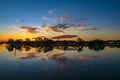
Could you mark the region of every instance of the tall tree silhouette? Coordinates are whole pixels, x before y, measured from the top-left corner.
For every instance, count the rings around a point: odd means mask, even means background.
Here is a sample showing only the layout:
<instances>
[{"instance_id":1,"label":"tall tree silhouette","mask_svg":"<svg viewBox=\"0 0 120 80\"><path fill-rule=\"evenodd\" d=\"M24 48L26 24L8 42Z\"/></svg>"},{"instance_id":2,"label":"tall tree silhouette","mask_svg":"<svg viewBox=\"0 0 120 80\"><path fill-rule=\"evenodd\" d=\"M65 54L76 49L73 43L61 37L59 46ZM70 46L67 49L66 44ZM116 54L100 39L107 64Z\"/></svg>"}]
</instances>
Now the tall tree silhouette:
<instances>
[{"instance_id":1,"label":"tall tree silhouette","mask_svg":"<svg viewBox=\"0 0 120 80\"><path fill-rule=\"evenodd\" d=\"M12 44L14 43L14 40L12 39L10 39L6 42Z\"/></svg>"},{"instance_id":2,"label":"tall tree silhouette","mask_svg":"<svg viewBox=\"0 0 120 80\"><path fill-rule=\"evenodd\" d=\"M83 45L84 42L83 39L79 38L78 37L77 41L79 45Z\"/></svg>"}]
</instances>

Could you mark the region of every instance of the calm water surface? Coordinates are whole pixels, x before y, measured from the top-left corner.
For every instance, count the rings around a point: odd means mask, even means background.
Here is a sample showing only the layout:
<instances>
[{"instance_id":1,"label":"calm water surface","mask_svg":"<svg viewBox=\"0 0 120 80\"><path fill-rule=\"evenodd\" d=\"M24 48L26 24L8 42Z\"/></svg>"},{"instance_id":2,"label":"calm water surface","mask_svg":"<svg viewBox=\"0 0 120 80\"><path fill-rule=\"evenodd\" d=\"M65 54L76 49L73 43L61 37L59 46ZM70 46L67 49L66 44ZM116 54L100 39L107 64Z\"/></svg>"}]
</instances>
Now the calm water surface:
<instances>
[{"instance_id":1,"label":"calm water surface","mask_svg":"<svg viewBox=\"0 0 120 80\"><path fill-rule=\"evenodd\" d=\"M112 47L113 48L108 47L98 48L92 49L87 47L83 47L63 46L65 47L57 46L45 46L47 47L36 46L32 47L28 46L16 46L14 47L10 45L1 44L3 45L0 45L0 80L64 80L62 79L67 80L120 80L120 48Z\"/></svg>"}]
</instances>

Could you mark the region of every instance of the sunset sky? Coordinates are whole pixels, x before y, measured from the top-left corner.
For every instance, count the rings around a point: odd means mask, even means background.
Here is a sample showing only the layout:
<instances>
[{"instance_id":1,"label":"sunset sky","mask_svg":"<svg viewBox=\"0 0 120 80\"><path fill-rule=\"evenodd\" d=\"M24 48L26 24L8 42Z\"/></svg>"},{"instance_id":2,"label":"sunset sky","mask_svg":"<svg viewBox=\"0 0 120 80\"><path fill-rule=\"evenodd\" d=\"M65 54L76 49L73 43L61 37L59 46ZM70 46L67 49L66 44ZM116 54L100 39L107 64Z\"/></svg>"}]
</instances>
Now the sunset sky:
<instances>
[{"instance_id":1,"label":"sunset sky","mask_svg":"<svg viewBox=\"0 0 120 80\"><path fill-rule=\"evenodd\" d=\"M17 39L21 38L22 39L28 38L32 39L33 37L44 36L51 38L59 37L63 39L69 39L67 38L74 40L78 37L79 37L85 40L99 39L108 40L114 40L118 39L120 40L120 14L120 0L0 0L0 41L5 41L9 39L10 38Z\"/></svg>"}]
</instances>

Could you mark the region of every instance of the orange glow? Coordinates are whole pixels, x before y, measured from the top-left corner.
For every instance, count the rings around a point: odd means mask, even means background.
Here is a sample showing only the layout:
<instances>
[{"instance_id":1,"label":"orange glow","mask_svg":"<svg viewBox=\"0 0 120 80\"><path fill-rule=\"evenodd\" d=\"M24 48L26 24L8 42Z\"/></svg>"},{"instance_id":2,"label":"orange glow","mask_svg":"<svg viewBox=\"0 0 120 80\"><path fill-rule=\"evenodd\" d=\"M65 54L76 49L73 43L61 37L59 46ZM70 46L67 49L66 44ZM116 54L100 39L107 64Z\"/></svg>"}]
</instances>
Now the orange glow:
<instances>
[{"instance_id":1,"label":"orange glow","mask_svg":"<svg viewBox=\"0 0 120 80\"><path fill-rule=\"evenodd\" d=\"M48 38L54 37L57 36L64 35L59 32L58 33L56 32L50 31L46 31L47 28L44 29L40 31L40 33L33 34L25 31L26 30L21 30L18 28L9 28L11 29L0 30L0 41L6 41L11 38L15 40L17 39L21 39L25 40L25 38L31 38L29 39L33 40L32 38L40 36L44 36ZM78 35L79 36L77 37L75 38L69 38L59 39L62 40L77 40L77 38L80 37L81 38L85 41L93 40L95 39L110 40L120 40L119 34L118 33L120 32L114 32L116 31L111 32L113 31L109 32L104 31L100 32L102 31L97 32L99 31L95 32L97 31L90 32L92 31L89 31L85 32L87 31L79 32L75 31L71 31L71 29L67 29L69 30L65 30L65 35L69 34L72 35L70 34L74 35Z\"/></svg>"}]
</instances>

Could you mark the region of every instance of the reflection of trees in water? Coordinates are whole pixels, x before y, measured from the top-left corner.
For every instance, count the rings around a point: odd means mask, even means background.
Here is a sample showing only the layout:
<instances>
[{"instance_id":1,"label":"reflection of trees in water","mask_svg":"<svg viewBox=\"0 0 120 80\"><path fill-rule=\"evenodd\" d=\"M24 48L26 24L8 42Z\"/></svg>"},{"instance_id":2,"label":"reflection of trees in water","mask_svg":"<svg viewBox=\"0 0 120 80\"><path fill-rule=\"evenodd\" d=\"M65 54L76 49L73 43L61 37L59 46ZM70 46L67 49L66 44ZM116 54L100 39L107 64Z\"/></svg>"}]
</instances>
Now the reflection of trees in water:
<instances>
[{"instance_id":1,"label":"reflection of trees in water","mask_svg":"<svg viewBox=\"0 0 120 80\"><path fill-rule=\"evenodd\" d=\"M84 45L79 46L75 47L77 46L56 46L55 48L57 49L71 51L69 50L77 50L79 52L83 51L83 49ZM91 50L97 51L104 50L105 46L103 45L88 45L87 47ZM77 48L78 49L76 49L76 48Z\"/></svg>"},{"instance_id":2,"label":"reflection of trees in water","mask_svg":"<svg viewBox=\"0 0 120 80\"><path fill-rule=\"evenodd\" d=\"M99 45L91 46L91 45L87 47L91 50L98 51L106 49L105 48L105 46L103 45Z\"/></svg>"},{"instance_id":3,"label":"reflection of trees in water","mask_svg":"<svg viewBox=\"0 0 120 80\"><path fill-rule=\"evenodd\" d=\"M69 46L63 45L65 46L54 46L55 49L63 50L67 51L71 51L74 50L72 51L77 50L77 47L75 46Z\"/></svg>"},{"instance_id":4,"label":"reflection of trees in water","mask_svg":"<svg viewBox=\"0 0 120 80\"><path fill-rule=\"evenodd\" d=\"M64 50L67 50L68 48L68 46L64 46Z\"/></svg>"},{"instance_id":5,"label":"reflection of trees in water","mask_svg":"<svg viewBox=\"0 0 120 80\"><path fill-rule=\"evenodd\" d=\"M9 51L13 51L15 49L21 51L22 51L24 47L26 52L27 51L31 50L31 48L36 48L36 52L43 52L41 51L45 52L52 51L54 46L50 45L48 46L49 45L44 46L36 45L25 45L17 44L19 45L12 44L8 44L6 47L7 50ZM64 45L65 46L60 46L56 47L58 46L55 47L56 49L69 50L67 51L72 50L77 50L79 52L83 51L83 46L84 48L83 44L82 46L75 47L77 46L70 46L72 47L68 46ZM91 50L97 51L104 50L105 46L103 45L88 45L88 48Z\"/></svg>"},{"instance_id":6,"label":"reflection of trees in water","mask_svg":"<svg viewBox=\"0 0 120 80\"><path fill-rule=\"evenodd\" d=\"M113 47L117 48L120 48L120 45L109 45L110 48L115 48Z\"/></svg>"},{"instance_id":7,"label":"reflection of trees in water","mask_svg":"<svg viewBox=\"0 0 120 80\"><path fill-rule=\"evenodd\" d=\"M22 45L18 45L8 44L6 47L7 50L11 52L12 51L15 49L21 51L22 51Z\"/></svg>"},{"instance_id":8,"label":"reflection of trees in water","mask_svg":"<svg viewBox=\"0 0 120 80\"><path fill-rule=\"evenodd\" d=\"M85 46L78 46L78 52L79 52L83 51L83 47Z\"/></svg>"},{"instance_id":9,"label":"reflection of trees in water","mask_svg":"<svg viewBox=\"0 0 120 80\"><path fill-rule=\"evenodd\" d=\"M25 48L25 51L28 51L32 48L28 45L23 45L23 48Z\"/></svg>"},{"instance_id":10,"label":"reflection of trees in water","mask_svg":"<svg viewBox=\"0 0 120 80\"><path fill-rule=\"evenodd\" d=\"M65 62L69 59L67 57L62 55L61 57L61 55L53 58L51 58L51 59L57 62L62 63L67 63Z\"/></svg>"},{"instance_id":11,"label":"reflection of trees in water","mask_svg":"<svg viewBox=\"0 0 120 80\"><path fill-rule=\"evenodd\" d=\"M43 52L41 51L45 52L52 51L53 50L53 46L37 46L35 47L37 52Z\"/></svg>"},{"instance_id":12,"label":"reflection of trees in water","mask_svg":"<svg viewBox=\"0 0 120 80\"><path fill-rule=\"evenodd\" d=\"M0 45L4 43L2 42L0 42Z\"/></svg>"},{"instance_id":13,"label":"reflection of trees in water","mask_svg":"<svg viewBox=\"0 0 120 80\"><path fill-rule=\"evenodd\" d=\"M18 45L20 44L16 45L12 44L8 44L6 47L7 50L11 52L12 51L15 49L16 50L22 51L24 47L25 49L25 51L30 51L32 47L33 48L36 48L36 51L39 52L43 51L44 52L52 51L53 50L53 46L52 45L48 46L44 46L34 45Z\"/></svg>"},{"instance_id":14,"label":"reflection of trees in water","mask_svg":"<svg viewBox=\"0 0 120 80\"><path fill-rule=\"evenodd\" d=\"M15 45L15 49L21 51L22 51L22 45Z\"/></svg>"},{"instance_id":15,"label":"reflection of trees in water","mask_svg":"<svg viewBox=\"0 0 120 80\"><path fill-rule=\"evenodd\" d=\"M43 48L44 52L52 51L53 50L53 46L44 46Z\"/></svg>"},{"instance_id":16,"label":"reflection of trees in water","mask_svg":"<svg viewBox=\"0 0 120 80\"><path fill-rule=\"evenodd\" d=\"M43 51L43 46L39 46L37 47L36 48L36 52L40 52L39 53Z\"/></svg>"},{"instance_id":17,"label":"reflection of trees in water","mask_svg":"<svg viewBox=\"0 0 120 80\"><path fill-rule=\"evenodd\" d=\"M7 45L6 48L9 52L12 52L14 49L14 45Z\"/></svg>"}]
</instances>

